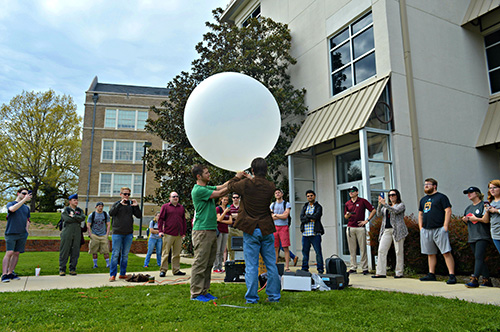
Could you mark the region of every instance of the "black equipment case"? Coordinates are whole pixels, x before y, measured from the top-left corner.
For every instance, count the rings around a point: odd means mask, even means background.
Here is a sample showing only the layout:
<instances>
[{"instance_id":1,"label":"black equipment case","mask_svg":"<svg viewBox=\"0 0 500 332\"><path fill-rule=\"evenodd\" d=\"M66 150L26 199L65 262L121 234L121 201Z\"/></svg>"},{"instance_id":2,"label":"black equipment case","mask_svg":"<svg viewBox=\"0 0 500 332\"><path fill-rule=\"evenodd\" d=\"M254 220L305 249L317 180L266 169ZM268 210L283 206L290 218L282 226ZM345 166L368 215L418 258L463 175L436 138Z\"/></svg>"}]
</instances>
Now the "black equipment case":
<instances>
[{"instance_id":1,"label":"black equipment case","mask_svg":"<svg viewBox=\"0 0 500 332\"><path fill-rule=\"evenodd\" d=\"M343 288L348 286L349 284L349 275L347 272L347 267L344 261L338 256L334 254L330 258L326 259L326 273L329 275L342 275L344 280L344 286Z\"/></svg>"}]
</instances>

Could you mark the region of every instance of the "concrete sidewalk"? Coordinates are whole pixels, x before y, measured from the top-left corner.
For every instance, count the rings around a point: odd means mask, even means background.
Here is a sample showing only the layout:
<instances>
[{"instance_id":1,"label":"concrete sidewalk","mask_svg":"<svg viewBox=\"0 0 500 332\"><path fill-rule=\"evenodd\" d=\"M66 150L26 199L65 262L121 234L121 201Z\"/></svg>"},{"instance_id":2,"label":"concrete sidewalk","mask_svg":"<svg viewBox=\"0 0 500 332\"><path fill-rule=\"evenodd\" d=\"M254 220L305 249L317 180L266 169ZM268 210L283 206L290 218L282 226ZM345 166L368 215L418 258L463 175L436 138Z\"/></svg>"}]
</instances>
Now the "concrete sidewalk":
<instances>
[{"instance_id":1,"label":"concrete sidewalk","mask_svg":"<svg viewBox=\"0 0 500 332\"><path fill-rule=\"evenodd\" d=\"M423 295L439 296L452 299L459 299L477 303L490 304L500 306L500 287L481 287L474 289L466 288L464 284L448 285L443 281L431 282L422 282L417 279L409 278L395 279L391 276L384 279L373 279L371 275L354 274L350 276L350 285L355 288L408 293ZM41 290L77 288L90 288L107 286L116 287L145 285L149 286L181 284L189 283L191 275L191 268L182 270L187 274L183 276L173 276L172 271L168 271L166 278L159 278L159 271L135 272L136 273L148 274L155 277L155 281L151 283L133 283L120 280L109 282L109 274L80 274L76 276L67 275L63 277L56 275L34 277L36 276L21 277L21 280L13 280L7 283L0 283L0 292L7 292ZM219 283L224 281L225 274L212 273L212 282ZM192 259L182 257L181 262L187 264L192 264ZM292 270L296 270L300 267L291 267ZM311 272L316 273L313 268ZM135 273L131 271L129 274Z\"/></svg>"}]
</instances>

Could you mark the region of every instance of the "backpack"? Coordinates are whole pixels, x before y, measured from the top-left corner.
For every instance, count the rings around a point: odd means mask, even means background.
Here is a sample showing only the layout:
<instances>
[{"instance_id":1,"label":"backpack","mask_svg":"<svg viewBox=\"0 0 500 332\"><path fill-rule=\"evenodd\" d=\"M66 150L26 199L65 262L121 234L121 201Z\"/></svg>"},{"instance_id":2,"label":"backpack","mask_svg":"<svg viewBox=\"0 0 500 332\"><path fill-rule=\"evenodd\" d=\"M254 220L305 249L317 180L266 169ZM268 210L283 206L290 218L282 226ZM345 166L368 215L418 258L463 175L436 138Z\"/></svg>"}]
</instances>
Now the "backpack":
<instances>
[{"instance_id":1,"label":"backpack","mask_svg":"<svg viewBox=\"0 0 500 332\"><path fill-rule=\"evenodd\" d=\"M91 222L89 223L93 224L94 220L94 216L95 216L94 212L92 213L91 214L91 218L89 218ZM107 222L106 220L108 220L108 216L106 212L107 211L103 211L104 216L105 220L105 222Z\"/></svg>"},{"instance_id":2,"label":"backpack","mask_svg":"<svg viewBox=\"0 0 500 332\"><path fill-rule=\"evenodd\" d=\"M288 226L292 225L291 224L291 217L289 212L289 215L287 219L288 221ZM283 201L283 211L286 211L286 205L287 203L284 199ZM274 207L276 202L273 202L271 209L274 211Z\"/></svg>"},{"instance_id":3,"label":"backpack","mask_svg":"<svg viewBox=\"0 0 500 332\"><path fill-rule=\"evenodd\" d=\"M349 275L347 272L347 267L345 263L338 255L334 254L330 258L326 259L325 263L326 267L326 273L328 274L341 275L344 277L344 287L338 289L341 289L348 286L349 284Z\"/></svg>"}]
</instances>

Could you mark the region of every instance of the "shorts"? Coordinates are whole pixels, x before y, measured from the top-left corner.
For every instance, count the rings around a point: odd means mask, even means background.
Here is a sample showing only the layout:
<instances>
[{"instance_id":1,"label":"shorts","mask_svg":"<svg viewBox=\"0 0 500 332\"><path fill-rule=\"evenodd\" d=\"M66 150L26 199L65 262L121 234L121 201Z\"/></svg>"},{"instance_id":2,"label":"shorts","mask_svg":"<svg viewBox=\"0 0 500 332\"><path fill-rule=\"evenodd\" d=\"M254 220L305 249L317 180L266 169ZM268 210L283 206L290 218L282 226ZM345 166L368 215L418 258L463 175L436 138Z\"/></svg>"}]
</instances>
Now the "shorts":
<instances>
[{"instance_id":1,"label":"shorts","mask_svg":"<svg viewBox=\"0 0 500 332\"><path fill-rule=\"evenodd\" d=\"M276 228L276 232L274 233L274 237L275 241L274 242L274 247L279 249L280 245L280 241L282 247L288 247L292 244L290 243L289 230L289 226L287 225L285 226L275 226Z\"/></svg>"},{"instance_id":2,"label":"shorts","mask_svg":"<svg viewBox=\"0 0 500 332\"><path fill-rule=\"evenodd\" d=\"M438 247L442 255L451 251L452 249L449 239L449 235L448 231L445 231L443 227L439 228L429 229L422 228L420 232L421 253L428 255L433 255L437 254Z\"/></svg>"},{"instance_id":3,"label":"shorts","mask_svg":"<svg viewBox=\"0 0 500 332\"><path fill-rule=\"evenodd\" d=\"M28 233L23 233L19 234L5 234L6 251L12 251L22 253L26 252L25 251L25 247L28 235Z\"/></svg>"},{"instance_id":4,"label":"shorts","mask_svg":"<svg viewBox=\"0 0 500 332\"><path fill-rule=\"evenodd\" d=\"M109 249L109 240L107 236L106 235L102 236L98 236L94 234L90 235L89 248L88 254L99 254L97 253L105 254L109 254L110 250Z\"/></svg>"}]
</instances>

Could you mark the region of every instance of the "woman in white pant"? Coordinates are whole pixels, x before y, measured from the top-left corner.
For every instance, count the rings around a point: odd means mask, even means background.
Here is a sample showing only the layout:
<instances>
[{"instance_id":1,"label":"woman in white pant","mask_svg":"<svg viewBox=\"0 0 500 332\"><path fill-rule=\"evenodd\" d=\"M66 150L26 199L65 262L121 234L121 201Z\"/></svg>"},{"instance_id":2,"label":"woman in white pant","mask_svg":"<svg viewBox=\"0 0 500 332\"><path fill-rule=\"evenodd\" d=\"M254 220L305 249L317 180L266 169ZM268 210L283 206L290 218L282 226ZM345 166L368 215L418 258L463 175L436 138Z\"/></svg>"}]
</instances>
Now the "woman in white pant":
<instances>
[{"instance_id":1,"label":"woman in white pant","mask_svg":"<svg viewBox=\"0 0 500 332\"><path fill-rule=\"evenodd\" d=\"M389 201L388 205L382 196L378 196L379 204L377 208L377 216L383 216L379 238L378 261L376 273L372 278L386 278L387 262L387 255L391 246L391 242L394 242L396 254L396 265L394 278L403 278L404 258L404 239L408 234L408 230L405 224L404 219L405 206L402 202L400 192L395 189L391 189L388 195Z\"/></svg>"}]
</instances>

